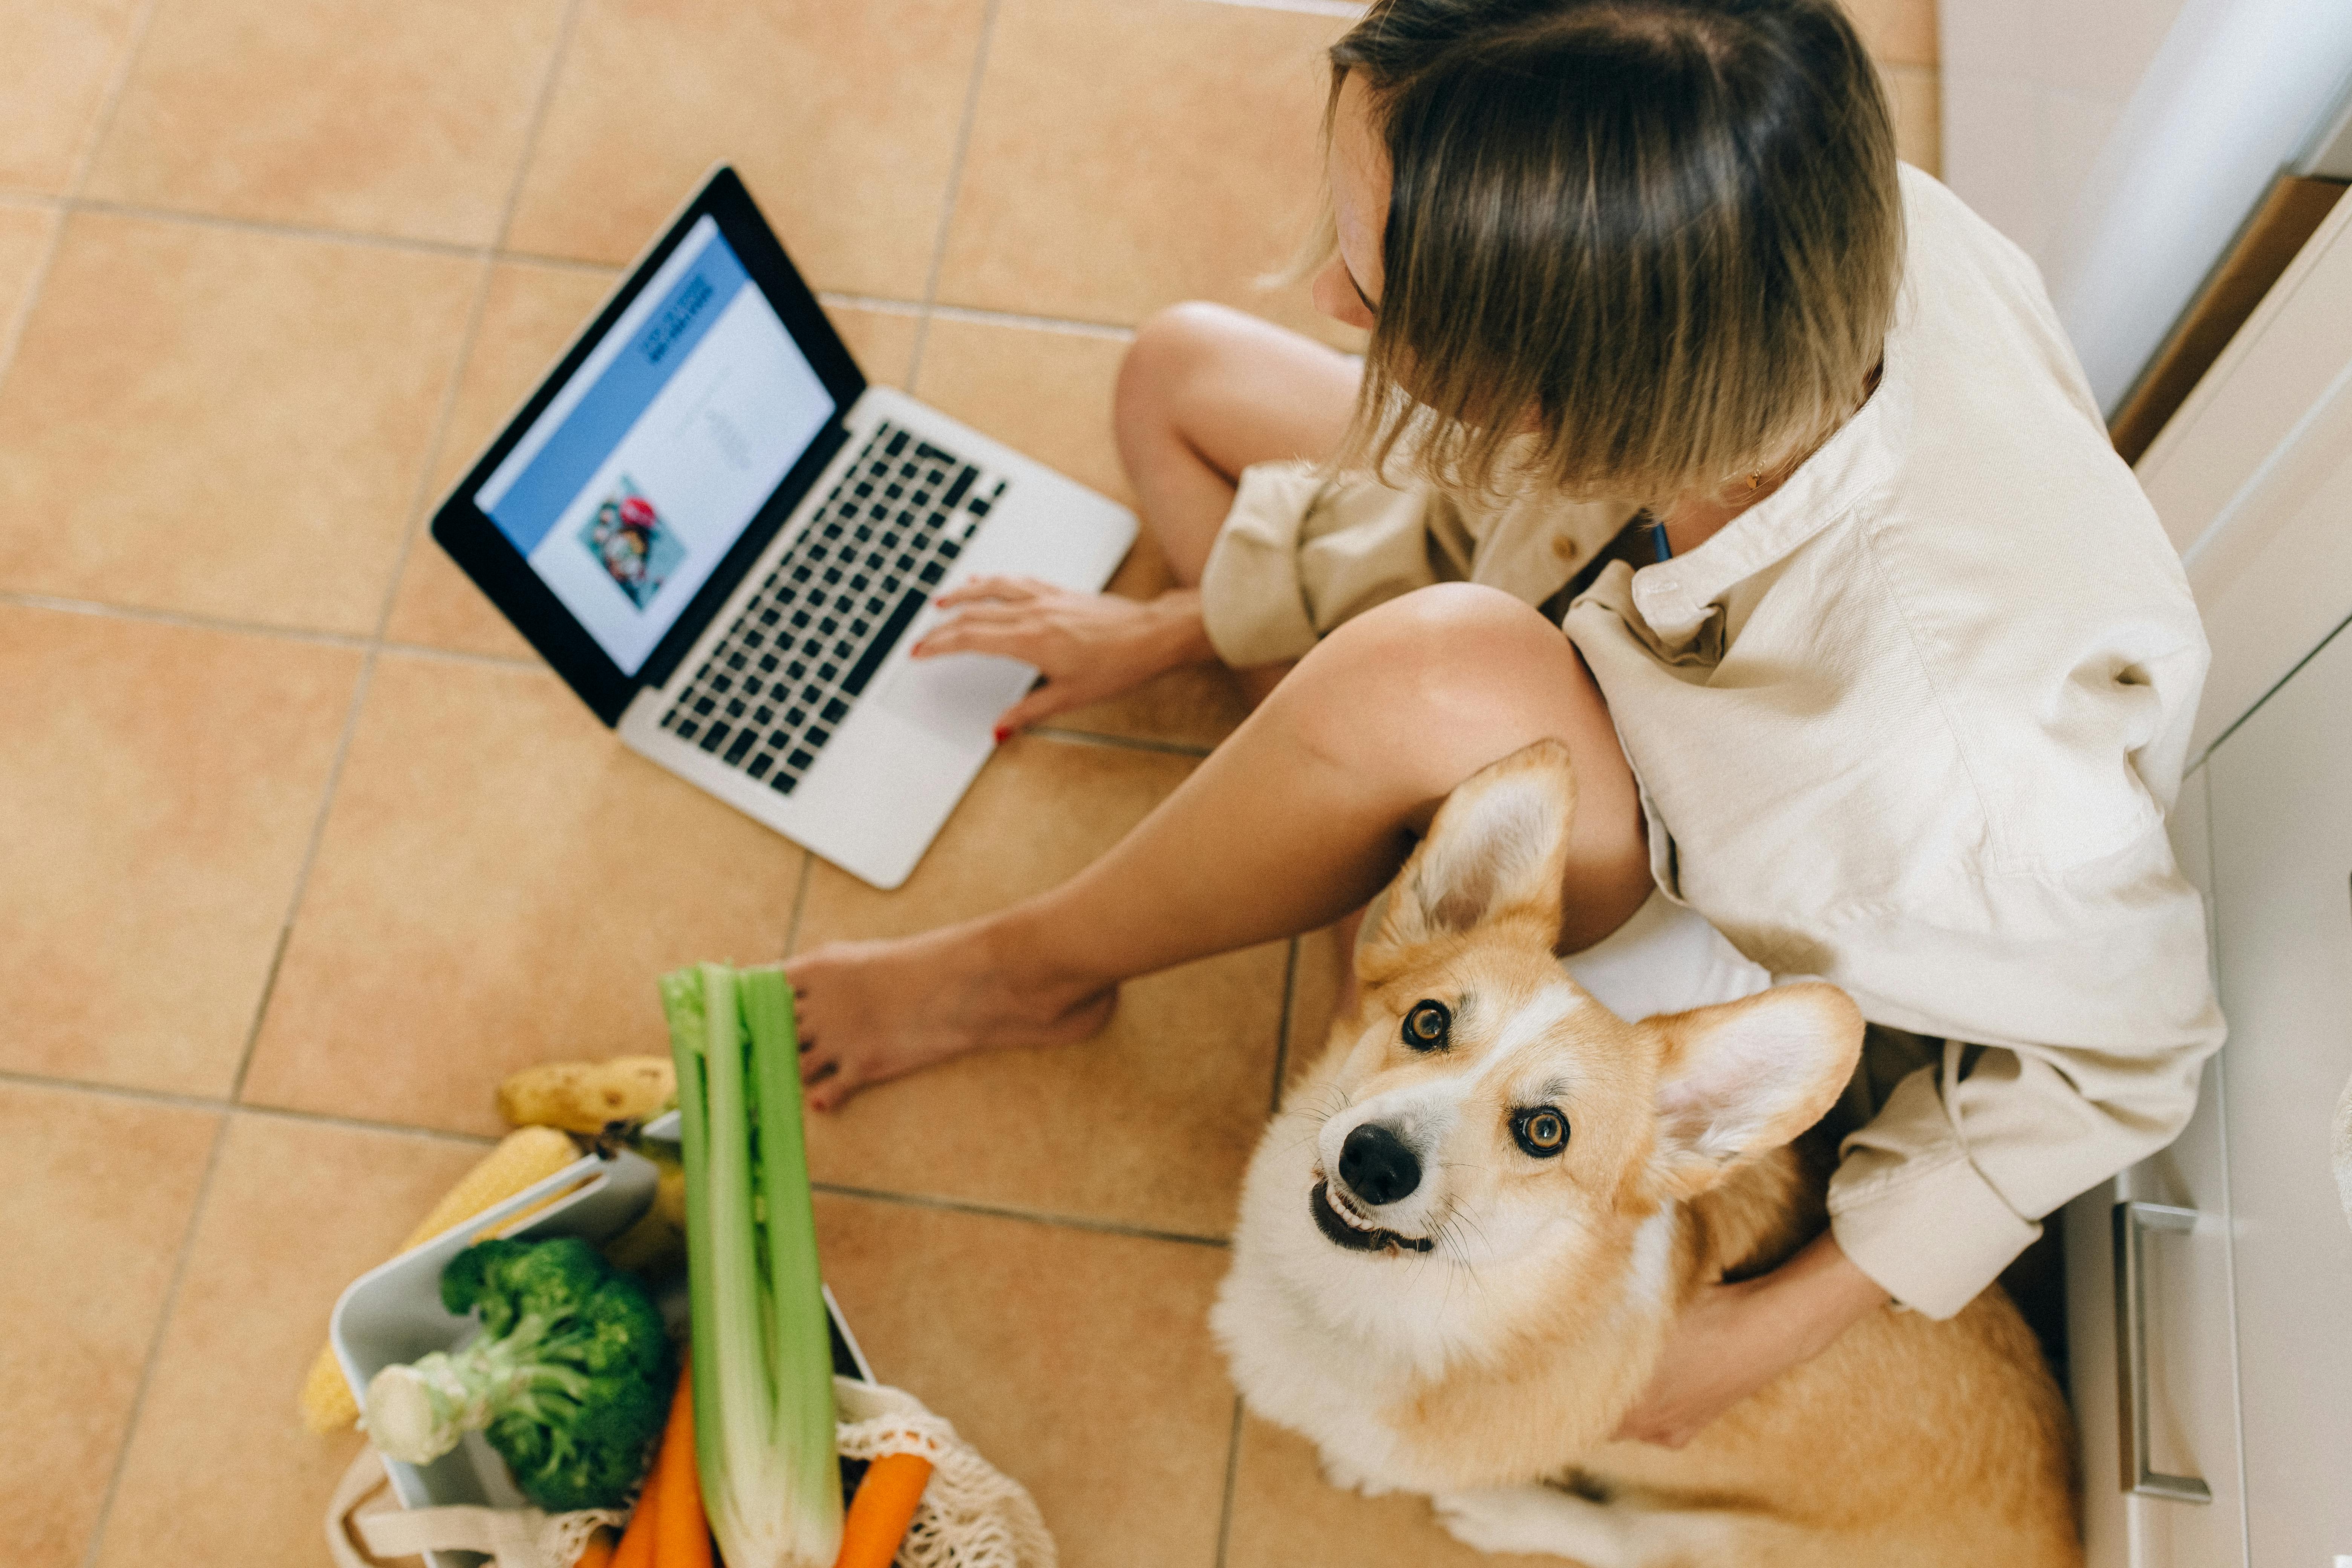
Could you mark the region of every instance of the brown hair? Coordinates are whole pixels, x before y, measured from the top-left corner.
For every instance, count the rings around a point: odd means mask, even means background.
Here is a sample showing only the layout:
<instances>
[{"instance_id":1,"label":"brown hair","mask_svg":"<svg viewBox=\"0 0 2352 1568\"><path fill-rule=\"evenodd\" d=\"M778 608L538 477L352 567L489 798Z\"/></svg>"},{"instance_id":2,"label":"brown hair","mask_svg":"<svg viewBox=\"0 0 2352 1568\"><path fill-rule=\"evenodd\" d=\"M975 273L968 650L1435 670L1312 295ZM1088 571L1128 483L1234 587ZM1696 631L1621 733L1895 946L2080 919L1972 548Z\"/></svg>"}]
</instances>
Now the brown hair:
<instances>
[{"instance_id":1,"label":"brown hair","mask_svg":"<svg viewBox=\"0 0 2352 1568\"><path fill-rule=\"evenodd\" d=\"M1358 406L1339 462L1384 468L1392 457L1449 490L1495 495L1543 486L1560 493L1652 501L1726 486L1801 456L1851 414L1881 353L1899 283L1904 236L1892 131L1873 65L1836 0L1381 0L1335 46L1327 133L1346 77L1361 75L1393 180L1382 244L1383 276Z\"/></svg>"}]
</instances>

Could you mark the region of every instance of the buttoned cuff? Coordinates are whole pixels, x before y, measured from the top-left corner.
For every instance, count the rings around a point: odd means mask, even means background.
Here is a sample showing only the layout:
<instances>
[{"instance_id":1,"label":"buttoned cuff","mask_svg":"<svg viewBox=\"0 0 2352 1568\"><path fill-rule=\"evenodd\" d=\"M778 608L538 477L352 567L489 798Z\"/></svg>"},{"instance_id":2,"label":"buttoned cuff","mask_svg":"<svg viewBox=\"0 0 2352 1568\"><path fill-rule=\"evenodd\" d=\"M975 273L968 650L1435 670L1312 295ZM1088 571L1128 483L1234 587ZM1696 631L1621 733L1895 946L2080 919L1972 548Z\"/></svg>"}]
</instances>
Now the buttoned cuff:
<instances>
[{"instance_id":1,"label":"buttoned cuff","mask_svg":"<svg viewBox=\"0 0 2352 1568\"><path fill-rule=\"evenodd\" d=\"M1959 1312L2041 1234L2041 1226L2017 1215L1965 1156L1955 1156L1923 1171L1904 1171L1895 1180L1874 1183L1854 1194L1840 1194L1833 1184L1830 1200L1832 1233L1848 1258L1902 1304L1940 1321Z\"/></svg>"}]
</instances>

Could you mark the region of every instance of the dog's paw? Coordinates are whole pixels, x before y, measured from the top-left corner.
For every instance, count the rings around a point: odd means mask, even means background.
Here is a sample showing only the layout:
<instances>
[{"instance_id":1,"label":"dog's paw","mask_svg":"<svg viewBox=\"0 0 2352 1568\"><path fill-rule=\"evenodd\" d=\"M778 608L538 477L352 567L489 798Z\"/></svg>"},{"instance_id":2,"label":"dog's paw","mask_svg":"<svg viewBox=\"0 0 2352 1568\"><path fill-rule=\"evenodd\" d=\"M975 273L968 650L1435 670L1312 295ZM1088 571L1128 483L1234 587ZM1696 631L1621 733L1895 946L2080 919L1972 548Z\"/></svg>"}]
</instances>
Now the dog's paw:
<instances>
[{"instance_id":1,"label":"dog's paw","mask_svg":"<svg viewBox=\"0 0 2352 1568\"><path fill-rule=\"evenodd\" d=\"M1368 1497L1386 1496L1397 1489L1378 1479L1349 1460L1338 1458L1327 1451L1319 1451L1320 1468L1327 1483L1338 1489L1357 1492Z\"/></svg>"},{"instance_id":2,"label":"dog's paw","mask_svg":"<svg viewBox=\"0 0 2352 1568\"><path fill-rule=\"evenodd\" d=\"M1542 1553L1573 1558L1597 1568L1610 1568L1620 1560L1618 1535L1604 1507L1543 1486L1523 1487L1440 1494L1431 1500L1440 1524L1457 1540L1479 1551L1493 1553Z\"/></svg>"}]
</instances>

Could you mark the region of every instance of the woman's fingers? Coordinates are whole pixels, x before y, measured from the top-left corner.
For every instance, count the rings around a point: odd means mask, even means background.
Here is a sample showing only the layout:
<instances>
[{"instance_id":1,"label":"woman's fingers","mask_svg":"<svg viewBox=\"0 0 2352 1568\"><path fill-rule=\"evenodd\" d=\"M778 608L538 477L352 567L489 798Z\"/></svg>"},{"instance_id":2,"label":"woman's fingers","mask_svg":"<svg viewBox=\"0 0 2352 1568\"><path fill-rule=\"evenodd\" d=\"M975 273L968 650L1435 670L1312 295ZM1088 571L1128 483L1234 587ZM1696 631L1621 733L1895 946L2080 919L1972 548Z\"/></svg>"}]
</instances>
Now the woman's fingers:
<instances>
[{"instance_id":1,"label":"woman's fingers","mask_svg":"<svg viewBox=\"0 0 2352 1568\"><path fill-rule=\"evenodd\" d=\"M1034 578L1003 576L976 577L937 597L934 602L941 609L991 602L1012 604L1032 600L1051 590L1049 586Z\"/></svg>"},{"instance_id":2,"label":"woman's fingers","mask_svg":"<svg viewBox=\"0 0 2352 1568\"><path fill-rule=\"evenodd\" d=\"M912 657L924 658L949 652L969 650L961 639L976 631L984 634L1037 629L1038 624L1033 612L1000 605L984 603L965 607L937 624L909 650Z\"/></svg>"},{"instance_id":3,"label":"woman's fingers","mask_svg":"<svg viewBox=\"0 0 2352 1568\"><path fill-rule=\"evenodd\" d=\"M960 652L972 652L1023 658L1026 662L1037 662L1030 655L1035 651L1040 630L1011 620L978 618L975 611L943 624L928 635L910 655L925 658Z\"/></svg>"}]
</instances>

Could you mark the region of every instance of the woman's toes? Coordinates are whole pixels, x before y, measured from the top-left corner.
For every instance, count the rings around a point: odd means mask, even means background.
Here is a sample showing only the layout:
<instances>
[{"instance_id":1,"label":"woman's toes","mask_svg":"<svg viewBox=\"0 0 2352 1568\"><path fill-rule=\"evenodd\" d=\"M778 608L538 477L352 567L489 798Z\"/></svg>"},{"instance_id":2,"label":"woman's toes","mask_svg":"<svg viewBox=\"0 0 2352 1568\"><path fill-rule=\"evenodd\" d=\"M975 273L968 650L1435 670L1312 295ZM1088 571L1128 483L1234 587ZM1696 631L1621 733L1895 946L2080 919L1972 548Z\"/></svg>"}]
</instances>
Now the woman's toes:
<instances>
[{"instance_id":1,"label":"woman's toes","mask_svg":"<svg viewBox=\"0 0 2352 1568\"><path fill-rule=\"evenodd\" d=\"M806 1104L814 1110L829 1113L840 1108L858 1086L856 1082L836 1066L833 1066L819 1079L808 1081L806 1085Z\"/></svg>"}]
</instances>

